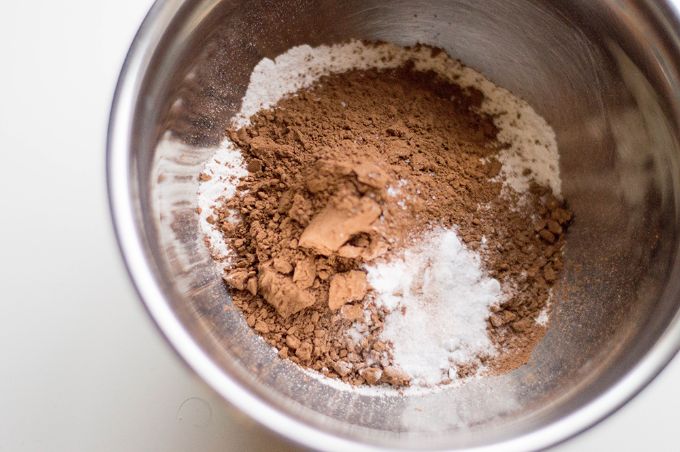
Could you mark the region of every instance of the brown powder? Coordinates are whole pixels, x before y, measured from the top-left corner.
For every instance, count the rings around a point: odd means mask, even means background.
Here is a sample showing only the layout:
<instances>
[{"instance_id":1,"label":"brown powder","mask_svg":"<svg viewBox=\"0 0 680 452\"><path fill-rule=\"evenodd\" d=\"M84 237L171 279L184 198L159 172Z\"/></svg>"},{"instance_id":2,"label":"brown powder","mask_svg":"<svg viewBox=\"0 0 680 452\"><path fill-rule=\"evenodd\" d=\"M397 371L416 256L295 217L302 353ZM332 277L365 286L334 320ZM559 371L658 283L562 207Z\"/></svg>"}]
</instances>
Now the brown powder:
<instances>
[{"instance_id":1,"label":"brown powder","mask_svg":"<svg viewBox=\"0 0 680 452\"><path fill-rule=\"evenodd\" d=\"M434 73L417 72L408 64L395 70L362 70L324 77L312 87L280 101L276 107L253 116L249 127L229 131L231 139L241 148L250 174L239 184L239 193L216 210L216 220L237 257L224 279L233 290L234 303L243 311L248 324L279 350L279 356L353 384L408 385L409 377L393 364L389 345L379 340L385 314L372 303L363 265L407 247L433 226L455 227L466 245L481 254L486 271L515 293L489 317L488 333L503 353L485 363L494 372L505 372L525 363L545 329L533 320L548 302L549 290L562 268L563 236L572 214L546 188L534 184L527 195L502 190L502 182L497 180L501 165L494 157L504 145L496 140L497 131L491 117L477 113L484 96L480 92L442 81ZM355 321L366 322L369 333L358 345L346 333ZM228 221L231 211L240 214L241 222L235 225ZM461 378L475 372L475 366L458 369Z\"/></svg>"}]
</instances>

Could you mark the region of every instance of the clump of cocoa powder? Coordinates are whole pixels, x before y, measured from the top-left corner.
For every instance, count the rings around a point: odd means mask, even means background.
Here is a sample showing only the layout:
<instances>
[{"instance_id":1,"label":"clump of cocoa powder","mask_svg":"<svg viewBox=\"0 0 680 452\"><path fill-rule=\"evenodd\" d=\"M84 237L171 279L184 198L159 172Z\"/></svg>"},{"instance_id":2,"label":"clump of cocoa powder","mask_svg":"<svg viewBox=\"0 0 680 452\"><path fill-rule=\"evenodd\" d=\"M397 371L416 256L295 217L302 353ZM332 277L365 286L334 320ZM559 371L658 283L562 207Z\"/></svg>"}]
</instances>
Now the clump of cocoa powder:
<instances>
[{"instance_id":1,"label":"clump of cocoa powder","mask_svg":"<svg viewBox=\"0 0 680 452\"><path fill-rule=\"evenodd\" d=\"M522 365L545 330L533 320L547 305L550 289L560 271L564 233L573 215L548 189L535 184L526 195L504 188L499 176L501 165L495 157L502 148L492 117L478 113L483 97L480 91L445 82L432 72L418 72L409 64L392 70L357 70L321 78L315 85L252 117L249 126L228 133L242 151L249 174L238 187L238 194L217 208L211 220L220 227L236 256L224 279L233 290L233 301L243 312L249 325L278 350L281 357L352 384L375 384L408 385L409 377L393 364L389 345L379 340L385 314L371 300L363 265L405 247L434 226L454 227L467 246L481 254L485 270L513 293L489 318L488 332L502 353L484 364L499 373ZM349 330L360 323L368 332L359 342L352 339ZM462 378L475 369L461 368L458 373ZM230 221L235 212L240 222Z\"/></svg>"}]
</instances>

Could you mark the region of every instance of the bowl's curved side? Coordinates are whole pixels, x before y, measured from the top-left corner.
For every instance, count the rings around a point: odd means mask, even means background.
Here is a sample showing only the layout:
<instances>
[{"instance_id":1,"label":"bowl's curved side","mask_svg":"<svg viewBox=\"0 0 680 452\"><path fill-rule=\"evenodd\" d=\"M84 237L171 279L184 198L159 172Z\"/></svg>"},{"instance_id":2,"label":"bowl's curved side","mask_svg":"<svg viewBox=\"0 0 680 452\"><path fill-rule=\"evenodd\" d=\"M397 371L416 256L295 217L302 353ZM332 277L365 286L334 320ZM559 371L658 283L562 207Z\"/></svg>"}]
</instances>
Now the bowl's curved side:
<instances>
[{"instance_id":1,"label":"bowl's curved side","mask_svg":"<svg viewBox=\"0 0 680 452\"><path fill-rule=\"evenodd\" d=\"M333 449L362 450L364 445L321 432L293 419L264 402L222 371L194 340L174 313L149 264L148 246L145 242L137 220L138 210L132 190L133 164L130 158L130 136L145 69L151 60L154 52L154 45L185 2L184 0L159 0L154 3L139 29L123 65L114 96L109 122L106 151L107 188L111 215L118 244L129 275L137 293L153 321L172 348L188 366L227 401L257 422L284 437L316 449L323 449L331 445Z\"/></svg>"},{"instance_id":2,"label":"bowl's curved side","mask_svg":"<svg viewBox=\"0 0 680 452\"><path fill-rule=\"evenodd\" d=\"M150 250L149 236L141 225L138 164L133 157L133 138L135 119L144 108L144 90L145 76L158 50L159 43L176 18L190 2L182 0L157 1L140 27L121 71L111 111L107 143L107 179L111 216L120 248L131 279L149 314L174 350L194 371L227 401L267 428L302 445L315 449L350 450L372 449L373 447L353 439L320 429L273 405L258 395L240 380L230 375L204 350L173 309L163 285L158 278ZM542 449L563 441L594 425L618 409L646 386L674 356L680 347L680 315L676 314L649 352L630 371L597 397L562 418L526 434L489 446L477 449L512 450ZM646 20L655 25L660 36L656 50L659 59L666 62L670 86L678 87L676 77L680 72L680 14L675 2L646 2L642 11ZM676 251L673 270L664 296L680 300L680 262ZM680 103L674 98L674 120L680 119Z\"/></svg>"}]
</instances>

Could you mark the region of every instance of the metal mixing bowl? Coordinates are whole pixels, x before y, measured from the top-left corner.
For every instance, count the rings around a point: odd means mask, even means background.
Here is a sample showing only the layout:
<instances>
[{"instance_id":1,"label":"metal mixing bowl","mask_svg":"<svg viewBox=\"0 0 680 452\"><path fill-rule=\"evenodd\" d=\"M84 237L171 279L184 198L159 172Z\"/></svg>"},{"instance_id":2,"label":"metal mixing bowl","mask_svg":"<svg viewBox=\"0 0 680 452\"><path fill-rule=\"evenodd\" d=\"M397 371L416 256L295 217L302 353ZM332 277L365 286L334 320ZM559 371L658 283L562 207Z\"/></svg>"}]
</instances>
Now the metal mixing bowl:
<instances>
[{"instance_id":1,"label":"metal mixing bowl","mask_svg":"<svg viewBox=\"0 0 680 452\"><path fill-rule=\"evenodd\" d=\"M267 427L302 444L318 449L395 448L460 448L537 449L562 441L601 420L642 389L674 355L680 343L678 235L680 194L679 137L680 12L671 1L593 0L546 2L540 0L374 1L306 1L169 0L156 3L141 27L122 71L111 117L108 147L108 182L114 222L131 277L154 320L180 356L225 399ZM203 243L195 211L198 172L224 134L225 123L238 108L252 68L263 57L273 57L295 45L339 42L350 38L391 41L403 45L419 42L437 45L528 101L554 126L560 147L563 191L577 217L568 235L565 271L558 286L551 328L527 365L511 373L428 395L380 398L343 391L309 378L292 364L282 361L253 333L230 303L230 299Z\"/></svg>"}]
</instances>

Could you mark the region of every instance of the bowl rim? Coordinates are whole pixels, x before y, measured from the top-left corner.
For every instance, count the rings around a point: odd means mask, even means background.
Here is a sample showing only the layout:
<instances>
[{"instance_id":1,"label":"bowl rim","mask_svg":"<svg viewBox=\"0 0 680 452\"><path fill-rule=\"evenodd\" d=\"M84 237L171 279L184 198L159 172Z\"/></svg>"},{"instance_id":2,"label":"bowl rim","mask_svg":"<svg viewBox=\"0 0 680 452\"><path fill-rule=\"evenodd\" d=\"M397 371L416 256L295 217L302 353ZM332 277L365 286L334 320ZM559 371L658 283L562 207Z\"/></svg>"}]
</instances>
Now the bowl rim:
<instances>
[{"instance_id":1,"label":"bowl rim","mask_svg":"<svg viewBox=\"0 0 680 452\"><path fill-rule=\"evenodd\" d=\"M135 221L136 212L130 187L131 183L129 146L135 108L146 68L163 33L187 0L156 0L145 17L133 40L122 67L114 93L109 120L106 145L106 172L109 209L119 249L130 279L140 300L161 334L184 363L225 400L262 426L284 438L303 446L319 450L375 450L381 447L363 443L318 429L270 405L230 376L223 373L216 363L203 351L173 312L145 256L143 239ZM475 447L469 450L539 450L559 444L591 428L610 416L638 394L666 367L680 349L680 314L676 313L666 329L642 360L618 381L594 399L567 415L538 429L498 443ZM671 0L657 3L655 15L662 18L667 31L676 30L676 36L671 42L676 56L680 54L680 3Z\"/></svg>"}]
</instances>

